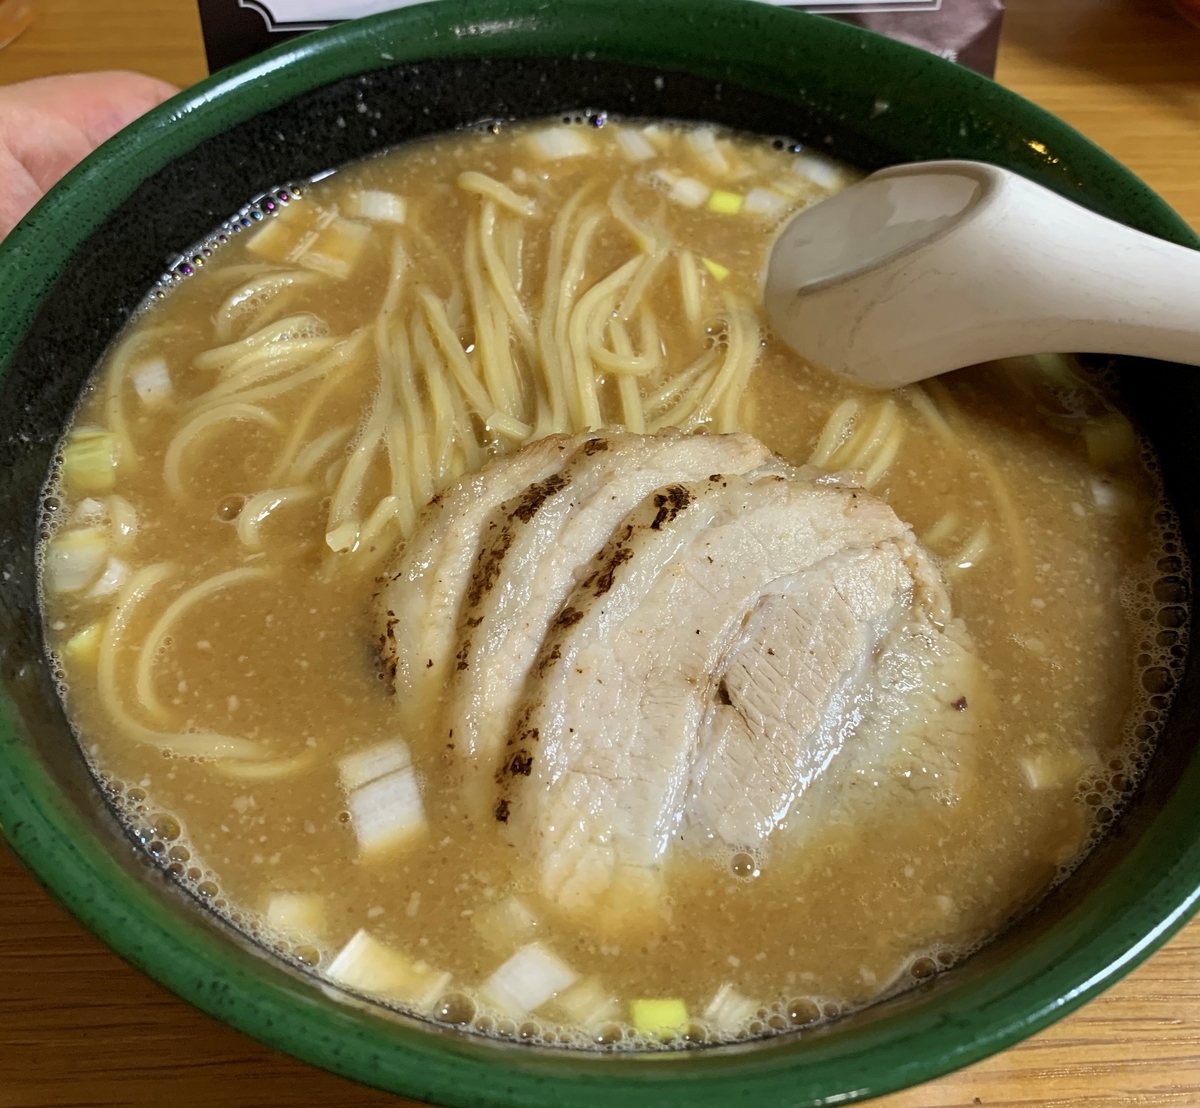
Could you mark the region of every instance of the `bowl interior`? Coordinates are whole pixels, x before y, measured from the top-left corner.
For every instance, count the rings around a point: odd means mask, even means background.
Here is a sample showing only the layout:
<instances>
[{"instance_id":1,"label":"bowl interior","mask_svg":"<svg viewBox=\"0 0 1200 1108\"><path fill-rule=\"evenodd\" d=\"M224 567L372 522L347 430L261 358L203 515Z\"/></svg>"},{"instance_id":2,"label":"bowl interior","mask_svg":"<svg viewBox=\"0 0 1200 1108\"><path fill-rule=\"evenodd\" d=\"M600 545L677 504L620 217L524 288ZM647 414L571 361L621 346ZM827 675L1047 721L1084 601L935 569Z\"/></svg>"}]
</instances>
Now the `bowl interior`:
<instances>
[{"instance_id":1,"label":"bowl interior","mask_svg":"<svg viewBox=\"0 0 1200 1108\"><path fill-rule=\"evenodd\" d=\"M1193 757L1200 716L1200 680L1189 666L1151 772L1119 825L1076 875L976 957L909 993L814 1033L733 1048L654 1058L585 1057L484 1042L364 1006L347 1005L200 910L134 847L94 786L63 715L42 651L33 561L40 490L59 434L93 365L170 260L266 187L308 176L409 139L488 119L527 118L580 109L708 121L793 138L867 169L929 157L971 157L1006 165L1124 223L1194 246L1194 236L1151 192L1064 125L970 72L858 30L738 0L538 4L517 0L450 0L349 25L287 45L184 94L114 140L60 186L0 250L0 293L11 310L0 328L0 464L9 475L0 490L0 682L0 821L18 853L74 912L123 955L195 1004L276 1046L364 1082L448 1104L718 1104L746 1094L789 1106L855 1099L924 1080L1006 1045L1088 998L1161 942L1190 912L1200 880L1200 766ZM1123 359L1114 363L1128 406L1158 447L1168 491L1182 517L1183 543L1192 548L1199 511L1188 435L1200 418L1200 384L1182 367Z\"/></svg>"}]
</instances>

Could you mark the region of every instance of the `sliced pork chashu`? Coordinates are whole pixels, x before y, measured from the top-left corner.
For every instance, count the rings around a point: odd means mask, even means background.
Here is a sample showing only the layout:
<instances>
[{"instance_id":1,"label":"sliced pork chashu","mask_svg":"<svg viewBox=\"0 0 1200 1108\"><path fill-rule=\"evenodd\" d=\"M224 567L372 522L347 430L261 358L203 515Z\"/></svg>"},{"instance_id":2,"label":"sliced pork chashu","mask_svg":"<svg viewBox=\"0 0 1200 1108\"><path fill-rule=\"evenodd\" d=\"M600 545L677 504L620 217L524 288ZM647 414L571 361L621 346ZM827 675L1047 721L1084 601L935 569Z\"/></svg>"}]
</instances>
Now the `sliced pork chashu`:
<instances>
[{"instance_id":1,"label":"sliced pork chashu","mask_svg":"<svg viewBox=\"0 0 1200 1108\"><path fill-rule=\"evenodd\" d=\"M898 551L871 553L910 542L907 529L884 503L859 492L770 475L746 481L732 476L660 489L630 515L561 610L534 667L507 764L508 791L496 813L536 855L542 894L571 913L639 911L656 895L660 862L683 824L701 732L731 661L746 650L747 618L771 606L775 595L802 596L817 585L799 579L812 572L823 582L832 580L861 605L796 649L832 653L838 663L811 671L812 687L795 695L815 701L818 714L869 665L879 628L889 625L892 609L912 603L911 577L906 584ZM798 752L804 740L791 743L801 777L816 756ZM806 726L798 709L794 725Z\"/></svg>"},{"instance_id":2,"label":"sliced pork chashu","mask_svg":"<svg viewBox=\"0 0 1200 1108\"><path fill-rule=\"evenodd\" d=\"M381 640L384 668L392 674L398 695L409 711L427 713L441 696L455 649L455 633L460 609L480 548L482 526L497 506L556 473L585 436L554 435L540 440L514 454L499 458L437 497L423 512L418 528L404 550L380 596Z\"/></svg>"},{"instance_id":3,"label":"sliced pork chashu","mask_svg":"<svg viewBox=\"0 0 1200 1108\"><path fill-rule=\"evenodd\" d=\"M806 791L816 785L792 824L812 832L818 810L830 819L836 807L852 808L859 800L878 805L881 785L939 789L952 794L984 703L984 682L964 627L950 617L948 599L929 557L912 543L902 540L838 555L791 580L779 579L745 620L739 640L726 655L715 698L702 725L686 821L690 830L734 848L760 849ZM867 796L846 795L856 787Z\"/></svg>"},{"instance_id":4,"label":"sliced pork chashu","mask_svg":"<svg viewBox=\"0 0 1200 1108\"><path fill-rule=\"evenodd\" d=\"M776 834L796 842L834 821L858 821L887 789L951 796L988 700L986 681L934 564L887 505L857 488L785 466L749 436L644 436L615 432L543 440L463 481L430 507L381 598L385 644L403 709L438 719L466 771L468 810L531 857L542 896L562 911L604 927L643 922L659 896L663 863L671 849L760 849Z\"/></svg>"},{"instance_id":5,"label":"sliced pork chashu","mask_svg":"<svg viewBox=\"0 0 1200 1108\"><path fill-rule=\"evenodd\" d=\"M478 769L482 783L489 788L527 675L552 621L577 580L577 575L607 542L617 524L651 492L669 483L697 481L715 473L743 474L765 463L770 455L763 445L748 435L699 436L670 433L651 436L617 433L592 436L578 445L561 469L497 507L481 527L482 543L458 618L455 662L449 674L447 710L442 723L459 756ZM485 793L478 798L486 811L491 805Z\"/></svg>"}]
</instances>

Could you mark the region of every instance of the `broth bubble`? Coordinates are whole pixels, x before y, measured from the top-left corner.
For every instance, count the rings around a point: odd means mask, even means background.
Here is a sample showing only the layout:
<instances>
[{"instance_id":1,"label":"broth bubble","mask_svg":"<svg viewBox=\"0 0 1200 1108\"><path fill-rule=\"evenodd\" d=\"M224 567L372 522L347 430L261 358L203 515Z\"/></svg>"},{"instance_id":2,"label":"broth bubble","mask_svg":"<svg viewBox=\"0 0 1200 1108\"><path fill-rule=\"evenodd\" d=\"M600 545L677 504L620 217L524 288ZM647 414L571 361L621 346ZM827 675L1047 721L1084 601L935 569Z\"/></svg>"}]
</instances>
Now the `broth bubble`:
<instances>
[{"instance_id":1,"label":"broth bubble","mask_svg":"<svg viewBox=\"0 0 1200 1108\"><path fill-rule=\"evenodd\" d=\"M470 997L460 993L454 993L443 997L435 1010L436 1017L444 1022L456 1025L465 1025L471 1023L476 1014L476 1006Z\"/></svg>"},{"instance_id":2,"label":"broth bubble","mask_svg":"<svg viewBox=\"0 0 1200 1108\"><path fill-rule=\"evenodd\" d=\"M937 964L931 957L922 957L914 961L910 968L911 975L918 980L924 980L934 976L937 972Z\"/></svg>"},{"instance_id":3,"label":"broth bubble","mask_svg":"<svg viewBox=\"0 0 1200 1108\"><path fill-rule=\"evenodd\" d=\"M787 1003L786 1013L789 1020L793 1025L802 1027L817 1023L822 1017L821 1010L815 1002L808 998L795 998Z\"/></svg>"},{"instance_id":4,"label":"broth bubble","mask_svg":"<svg viewBox=\"0 0 1200 1108\"><path fill-rule=\"evenodd\" d=\"M602 1025L595 1034L594 1038L594 1042L599 1045L612 1045L620 1042L624 1037L624 1033L622 1029L618 1024L612 1023Z\"/></svg>"},{"instance_id":5,"label":"broth bubble","mask_svg":"<svg viewBox=\"0 0 1200 1108\"><path fill-rule=\"evenodd\" d=\"M730 864L731 869L735 876L745 879L756 877L761 873L752 854L744 852L739 852L733 855Z\"/></svg>"},{"instance_id":6,"label":"broth bubble","mask_svg":"<svg viewBox=\"0 0 1200 1108\"><path fill-rule=\"evenodd\" d=\"M158 838L168 842L178 839L182 832L179 822L171 815L164 813L158 813L151 816L151 827Z\"/></svg>"}]
</instances>

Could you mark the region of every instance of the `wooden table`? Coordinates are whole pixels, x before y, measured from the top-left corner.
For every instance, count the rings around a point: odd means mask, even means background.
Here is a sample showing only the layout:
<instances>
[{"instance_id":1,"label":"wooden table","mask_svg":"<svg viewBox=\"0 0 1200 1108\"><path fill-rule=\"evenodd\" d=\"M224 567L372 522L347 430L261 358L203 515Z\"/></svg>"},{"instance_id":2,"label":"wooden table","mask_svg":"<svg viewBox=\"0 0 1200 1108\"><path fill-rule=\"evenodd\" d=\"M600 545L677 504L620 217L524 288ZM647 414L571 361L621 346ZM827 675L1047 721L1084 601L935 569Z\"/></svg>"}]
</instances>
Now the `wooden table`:
<instances>
[{"instance_id":1,"label":"wooden table","mask_svg":"<svg viewBox=\"0 0 1200 1108\"><path fill-rule=\"evenodd\" d=\"M401 1103L285 1058L207 1018L130 969L56 906L0 845L0 1108L110 1105L114 1106L360 1108ZM1062 116L1138 173L1200 230L1200 35L1174 15L1164 0L1009 0L998 80ZM1200 919L1112 991L1034 1039L955 1075L876 1102L882 1108L935 1108L986 1106L1193 1108L1200 1104ZM21 39L0 53L0 84L56 72L125 67L186 85L206 74L198 21L193 0L41 0L41 18Z\"/></svg>"}]
</instances>

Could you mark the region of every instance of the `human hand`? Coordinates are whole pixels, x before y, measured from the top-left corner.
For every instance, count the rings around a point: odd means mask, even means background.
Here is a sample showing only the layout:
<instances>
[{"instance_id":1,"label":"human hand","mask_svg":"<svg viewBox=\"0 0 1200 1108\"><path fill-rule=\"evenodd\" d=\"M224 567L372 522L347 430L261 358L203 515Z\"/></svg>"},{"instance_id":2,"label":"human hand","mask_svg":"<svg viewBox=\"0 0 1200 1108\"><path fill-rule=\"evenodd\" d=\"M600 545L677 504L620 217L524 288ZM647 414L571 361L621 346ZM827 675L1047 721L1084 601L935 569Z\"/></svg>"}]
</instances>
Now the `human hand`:
<instances>
[{"instance_id":1,"label":"human hand","mask_svg":"<svg viewBox=\"0 0 1200 1108\"><path fill-rule=\"evenodd\" d=\"M0 238L4 237L60 178L100 144L142 114L179 91L165 82L136 73L112 71L47 77L0 87Z\"/></svg>"}]
</instances>

